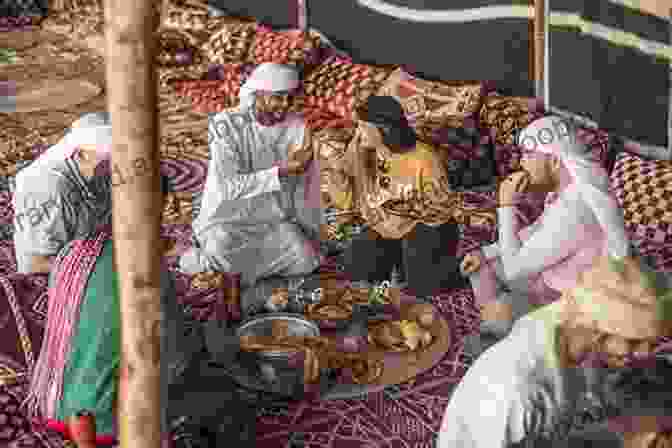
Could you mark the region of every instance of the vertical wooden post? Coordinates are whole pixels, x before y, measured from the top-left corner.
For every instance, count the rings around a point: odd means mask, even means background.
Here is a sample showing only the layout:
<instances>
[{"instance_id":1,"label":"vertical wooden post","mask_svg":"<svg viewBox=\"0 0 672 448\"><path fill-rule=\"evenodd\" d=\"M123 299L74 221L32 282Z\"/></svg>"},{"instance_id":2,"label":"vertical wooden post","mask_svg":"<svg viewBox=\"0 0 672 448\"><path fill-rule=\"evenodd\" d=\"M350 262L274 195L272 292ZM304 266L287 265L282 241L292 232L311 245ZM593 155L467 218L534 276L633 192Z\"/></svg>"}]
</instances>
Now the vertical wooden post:
<instances>
[{"instance_id":1,"label":"vertical wooden post","mask_svg":"<svg viewBox=\"0 0 672 448\"><path fill-rule=\"evenodd\" d=\"M106 75L108 107L112 119L114 147L111 162L121 177L112 191L114 248L120 283L122 362L119 407L120 439L122 448L159 448L161 444L160 415L160 333L162 317L160 298L160 272L161 246L159 241L162 198L160 191L155 77L153 64L155 43L152 33L155 28L154 2L146 0L105 0Z\"/></svg>"},{"instance_id":2,"label":"vertical wooden post","mask_svg":"<svg viewBox=\"0 0 672 448\"><path fill-rule=\"evenodd\" d=\"M538 98L543 98L544 94L544 84L545 36L545 24L546 20L545 13L545 0L534 0L534 68L535 90L535 96Z\"/></svg>"},{"instance_id":3,"label":"vertical wooden post","mask_svg":"<svg viewBox=\"0 0 672 448\"><path fill-rule=\"evenodd\" d=\"M543 92L544 110L550 110L550 85L551 73L550 69L551 63L551 50L550 46L551 36L550 28L551 22L551 0L544 0L544 14L545 18L544 22L544 62L543 85Z\"/></svg>"},{"instance_id":4,"label":"vertical wooden post","mask_svg":"<svg viewBox=\"0 0 672 448\"><path fill-rule=\"evenodd\" d=\"M297 2L297 28L303 32L307 32L309 27L308 22L307 0L293 0Z\"/></svg>"},{"instance_id":5,"label":"vertical wooden post","mask_svg":"<svg viewBox=\"0 0 672 448\"><path fill-rule=\"evenodd\" d=\"M668 133L667 131L668 139L667 145L668 155L668 160L672 160L672 60L670 60L669 65L670 89L668 99ZM670 36L670 40L669 44L672 45L672 8L668 11L668 15L667 17Z\"/></svg>"}]
</instances>

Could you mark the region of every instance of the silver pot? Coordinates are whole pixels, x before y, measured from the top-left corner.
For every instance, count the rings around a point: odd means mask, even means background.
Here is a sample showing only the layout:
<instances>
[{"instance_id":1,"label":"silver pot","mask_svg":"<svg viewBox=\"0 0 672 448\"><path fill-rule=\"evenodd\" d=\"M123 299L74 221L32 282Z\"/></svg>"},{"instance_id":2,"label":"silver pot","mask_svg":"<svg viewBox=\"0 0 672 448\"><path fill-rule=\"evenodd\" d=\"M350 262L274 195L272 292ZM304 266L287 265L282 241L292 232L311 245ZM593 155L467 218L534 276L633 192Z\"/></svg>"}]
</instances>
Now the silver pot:
<instances>
[{"instance_id":1,"label":"silver pot","mask_svg":"<svg viewBox=\"0 0 672 448\"><path fill-rule=\"evenodd\" d=\"M279 386L280 390L290 390L300 384L302 389L303 381L303 369L296 366L296 352L289 350L277 350L256 353L259 373L267 384ZM271 313L249 319L241 324L236 331L237 337L248 336L272 336L272 324L277 321L283 321L289 323L288 332L290 336L303 337L320 336L320 330L316 324L300 315L287 313Z\"/></svg>"},{"instance_id":2,"label":"silver pot","mask_svg":"<svg viewBox=\"0 0 672 448\"><path fill-rule=\"evenodd\" d=\"M284 313L270 313L251 318L242 323L236 330L236 336L240 337L245 336L272 336L272 326L274 322L280 321L284 321L288 323L288 331L290 336L303 337L316 337L320 335L319 327L313 322L298 314ZM264 356L276 357L286 355L287 351L271 351L264 352Z\"/></svg>"}]
</instances>

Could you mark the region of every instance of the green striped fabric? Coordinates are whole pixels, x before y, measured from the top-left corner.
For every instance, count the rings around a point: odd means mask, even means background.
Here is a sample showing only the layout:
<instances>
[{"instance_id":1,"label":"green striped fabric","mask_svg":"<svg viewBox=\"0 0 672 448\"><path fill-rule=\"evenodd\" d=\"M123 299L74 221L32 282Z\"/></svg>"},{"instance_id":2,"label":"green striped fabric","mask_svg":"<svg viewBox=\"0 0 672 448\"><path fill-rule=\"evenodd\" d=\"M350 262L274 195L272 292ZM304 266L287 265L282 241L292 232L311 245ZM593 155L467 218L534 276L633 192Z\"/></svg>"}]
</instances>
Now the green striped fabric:
<instances>
[{"instance_id":1,"label":"green striped fabric","mask_svg":"<svg viewBox=\"0 0 672 448\"><path fill-rule=\"evenodd\" d=\"M81 410L88 410L95 415L98 435L113 435L115 426L117 382L118 369L120 364L120 312L118 284L118 276L114 269L112 253L113 249L112 240L108 240L105 244L87 284L85 295L80 308L79 322L76 327L72 348L64 374L62 399L57 408L57 419L63 422Z\"/></svg>"}]
</instances>

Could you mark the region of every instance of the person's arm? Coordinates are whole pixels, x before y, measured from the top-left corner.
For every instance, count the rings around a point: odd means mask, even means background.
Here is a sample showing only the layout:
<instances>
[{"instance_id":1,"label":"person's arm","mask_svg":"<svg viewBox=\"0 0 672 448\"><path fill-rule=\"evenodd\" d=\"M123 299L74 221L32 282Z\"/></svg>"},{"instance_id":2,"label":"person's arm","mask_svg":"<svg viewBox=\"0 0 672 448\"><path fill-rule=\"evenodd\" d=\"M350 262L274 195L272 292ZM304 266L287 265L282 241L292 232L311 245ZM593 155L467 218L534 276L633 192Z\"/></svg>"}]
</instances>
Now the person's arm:
<instances>
[{"instance_id":1,"label":"person's arm","mask_svg":"<svg viewBox=\"0 0 672 448\"><path fill-rule=\"evenodd\" d=\"M281 191L280 175L285 173L279 173L280 169L278 166L250 173L242 173L238 154L239 144L237 140L240 136L234 136L216 129L215 117L209 119L209 130L211 134L211 140L209 146L211 158L208 170L208 178L205 185L212 188L216 183L216 188L220 191L225 200L236 200L249 198L270 192Z\"/></svg>"},{"instance_id":2,"label":"person's arm","mask_svg":"<svg viewBox=\"0 0 672 448\"><path fill-rule=\"evenodd\" d=\"M14 220L17 259L24 261L27 265L19 266L19 272L26 273L49 273L51 265L57 254L70 239L69 224L62 196L55 192L51 193L45 192L32 192L27 194L21 193L17 194L15 203L16 209Z\"/></svg>"},{"instance_id":3,"label":"person's arm","mask_svg":"<svg viewBox=\"0 0 672 448\"><path fill-rule=\"evenodd\" d=\"M626 233L624 219L623 210L612 196L606 193L602 192L591 186L585 186L582 192L582 198L589 205L601 227L605 230L605 234L607 241L607 248L609 255L615 258L621 259L627 256L631 255L631 246L629 237Z\"/></svg>"},{"instance_id":4,"label":"person's arm","mask_svg":"<svg viewBox=\"0 0 672 448\"><path fill-rule=\"evenodd\" d=\"M544 224L523 244L518 235L520 227L520 220L513 206L502 207L498 209L499 233L499 250L505 276L509 282L540 273L571 255L577 250L575 232L578 222L576 210L570 209L572 202L557 201L547 211L544 217Z\"/></svg>"},{"instance_id":5,"label":"person's arm","mask_svg":"<svg viewBox=\"0 0 672 448\"><path fill-rule=\"evenodd\" d=\"M30 269L32 273L48 273L51 271L52 265L56 257L56 256L33 255L31 259L31 267Z\"/></svg>"},{"instance_id":6,"label":"person's arm","mask_svg":"<svg viewBox=\"0 0 672 448\"><path fill-rule=\"evenodd\" d=\"M323 159L326 173L325 179L328 193L337 208L343 210L351 209L354 205L353 159L358 146L356 141L357 137L356 135L350 143L341 157L335 157L328 159Z\"/></svg>"},{"instance_id":7,"label":"person's arm","mask_svg":"<svg viewBox=\"0 0 672 448\"><path fill-rule=\"evenodd\" d=\"M482 254L486 260L491 260L496 258L500 256L500 251L498 243L494 243L482 246L480 249ZM521 241L526 239L526 237L522 235L526 234L529 236L533 235L540 227L541 223L541 219L536 219L533 223L526 227L522 227L518 232L518 236L523 238Z\"/></svg>"},{"instance_id":8,"label":"person's arm","mask_svg":"<svg viewBox=\"0 0 672 448\"><path fill-rule=\"evenodd\" d=\"M300 143L290 147L288 153L288 162L295 162L298 167L307 167L315 155L315 149L313 143L313 132L311 128L304 124L301 128L298 139Z\"/></svg>"}]
</instances>

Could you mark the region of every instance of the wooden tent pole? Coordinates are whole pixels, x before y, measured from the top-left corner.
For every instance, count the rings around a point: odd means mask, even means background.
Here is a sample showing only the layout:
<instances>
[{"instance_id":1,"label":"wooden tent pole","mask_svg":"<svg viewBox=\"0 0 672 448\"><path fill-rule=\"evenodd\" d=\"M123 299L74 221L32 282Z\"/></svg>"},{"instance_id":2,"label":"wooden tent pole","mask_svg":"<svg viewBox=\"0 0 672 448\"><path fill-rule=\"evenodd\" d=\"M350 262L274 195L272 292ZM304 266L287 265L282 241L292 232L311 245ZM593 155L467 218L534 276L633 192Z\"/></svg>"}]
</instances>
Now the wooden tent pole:
<instances>
[{"instance_id":1,"label":"wooden tent pole","mask_svg":"<svg viewBox=\"0 0 672 448\"><path fill-rule=\"evenodd\" d=\"M162 316L160 297L160 221L163 203L160 190L155 77L153 64L155 40L151 31L155 29L154 2L142 0L105 0L106 75L108 108L113 125L113 142L112 165L120 179L115 179L112 195L113 211L113 239L120 284L122 360L121 365L119 406L120 438L121 448L159 448L161 444L160 415L160 332Z\"/></svg>"},{"instance_id":2,"label":"wooden tent pole","mask_svg":"<svg viewBox=\"0 0 672 448\"><path fill-rule=\"evenodd\" d=\"M546 19L545 14L545 0L534 0L534 68L535 90L535 96L538 98L544 98L544 85L545 37L545 23Z\"/></svg>"}]
</instances>

